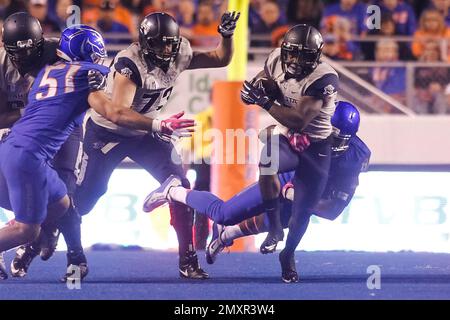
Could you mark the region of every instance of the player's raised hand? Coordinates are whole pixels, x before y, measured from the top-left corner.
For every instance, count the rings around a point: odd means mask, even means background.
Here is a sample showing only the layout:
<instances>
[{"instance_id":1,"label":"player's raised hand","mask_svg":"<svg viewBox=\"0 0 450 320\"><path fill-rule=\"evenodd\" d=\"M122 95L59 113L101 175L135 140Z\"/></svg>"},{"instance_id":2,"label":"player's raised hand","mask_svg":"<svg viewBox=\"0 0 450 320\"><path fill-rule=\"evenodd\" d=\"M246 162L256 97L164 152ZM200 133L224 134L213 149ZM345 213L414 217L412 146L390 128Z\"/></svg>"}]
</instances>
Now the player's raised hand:
<instances>
[{"instance_id":1,"label":"player's raised hand","mask_svg":"<svg viewBox=\"0 0 450 320\"><path fill-rule=\"evenodd\" d=\"M88 84L90 91L99 91L104 89L106 85L106 76L104 76L101 72L97 70L92 69L88 71Z\"/></svg>"},{"instance_id":2,"label":"player's raised hand","mask_svg":"<svg viewBox=\"0 0 450 320\"><path fill-rule=\"evenodd\" d=\"M195 120L191 119L182 119L183 114L184 116L184 111L181 112L170 117L162 120L156 119L153 120L153 131L161 134L164 136L174 136L179 138L186 137L191 137L194 130L195 124Z\"/></svg>"},{"instance_id":3,"label":"player's raised hand","mask_svg":"<svg viewBox=\"0 0 450 320\"><path fill-rule=\"evenodd\" d=\"M236 26L236 24L240 16L240 12L232 11L234 12L226 12L222 15L220 24L219 24L218 28L218 32L225 38L229 38L233 36Z\"/></svg>"},{"instance_id":4,"label":"player's raised hand","mask_svg":"<svg viewBox=\"0 0 450 320\"><path fill-rule=\"evenodd\" d=\"M258 105L267 110L271 109L272 103L271 99L265 94L263 87L256 86L248 81L244 81L243 87L241 90L241 98L244 103L249 104L254 104Z\"/></svg>"}]
</instances>

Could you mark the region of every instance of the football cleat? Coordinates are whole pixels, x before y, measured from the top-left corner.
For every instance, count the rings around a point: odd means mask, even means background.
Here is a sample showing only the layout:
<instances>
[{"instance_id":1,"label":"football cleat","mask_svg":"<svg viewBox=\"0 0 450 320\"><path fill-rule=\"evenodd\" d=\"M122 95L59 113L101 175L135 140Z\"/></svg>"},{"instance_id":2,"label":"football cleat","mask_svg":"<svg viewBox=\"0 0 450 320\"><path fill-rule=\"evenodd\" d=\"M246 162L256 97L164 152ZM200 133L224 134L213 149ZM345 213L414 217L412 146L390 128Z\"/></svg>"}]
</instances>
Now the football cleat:
<instances>
[{"instance_id":1,"label":"football cleat","mask_svg":"<svg viewBox=\"0 0 450 320\"><path fill-rule=\"evenodd\" d=\"M283 241L284 237L284 231L280 229L280 232L273 233L269 232L268 232L266 237L260 247L260 252L263 254L267 254L274 253L276 250L277 245L279 241Z\"/></svg>"},{"instance_id":2,"label":"football cleat","mask_svg":"<svg viewBox=\"0 0 450 320\"><path fill-rule=\"evenodd\" d=\"M16 255L12 262L10 267L11 269L11 273L13 277L25 277L28 271L29 266L35 257L39 254L39 250L35 249L30 245L20 246L16 251Z\"/></svg>"},{"instance_id":3,"label":"football cleat","mask_svg":"<svg viewBox=\"0 0 450 320\"><path fill-rule=\"evenodd\" d=\"M45 230L43 228L41 232L45 234L44 235L41 240L40 245L41 249L40 254L41 260L46 261L52 257L56 249L58 242L60 234L60 233L59 229Z\"/></svg>"},{"instance_id":4,"label":"football cleat","mask_svg":"<svg viewBox=\"0 0 450 320\"><path fill-rule=\"evenodd\" d=\"M174 187L181 186L181 182L180 178L174 175L170 175L158 188L153 191L145 198L143 206L143 212L151 212L157 208L165 204L169 201L169 192L170 188Z\"/></svg>"},{"instance_id":5,"label":"football cleat","mask_svg":"<svg viewBox=\"0 0 450 320\"><path fill-rule=\"evenodd\" d=\"M181 278L191 279L204 280L209 278L209 275L201 268L199 264L197 255L196 255L195 251L189 251L179 258L179 274Z\"/></svg>"},{"instance_id":6,"label":"football cleat","mask_svg":"<svg viewBox=\"0 0 450 320\"><path fill-rule=\"evenodd\" d=\"M224 232L226 227L223 226L216 223L214 223L213 226L213 233L212 238L206 249L205 256L206 254L206 260L208 264L214 264L215 260L216 260L218 255L227 247L232 245L233 244L232 240L230 243L226 243L226 242L222 240L222 235Z\"/></svg>"},{"instance_id":7,"label":"football cleat","mask_svg":"<svg viewBox=\"0 0 450 320\"><path fill-rule=\"evenodd\" d=\"M297 272L296 270L294 253L293 252L290 256L285 250L282 250L279 255L279 260L281 265L282 271L282 281L286 283L295 283L299 281L299 277Z\"/></svg>"},{"instance_id":8,"label":"football cleat","mask_svg":"<svg viewBox=\"0 0 450 320\"><path fill-rule=\"evenodd\" d=\"M0 254L0 280L5 280L9 277L8 276L5 263L4 260L4 254L2 251Z\"/></svg>"}]
</instances>

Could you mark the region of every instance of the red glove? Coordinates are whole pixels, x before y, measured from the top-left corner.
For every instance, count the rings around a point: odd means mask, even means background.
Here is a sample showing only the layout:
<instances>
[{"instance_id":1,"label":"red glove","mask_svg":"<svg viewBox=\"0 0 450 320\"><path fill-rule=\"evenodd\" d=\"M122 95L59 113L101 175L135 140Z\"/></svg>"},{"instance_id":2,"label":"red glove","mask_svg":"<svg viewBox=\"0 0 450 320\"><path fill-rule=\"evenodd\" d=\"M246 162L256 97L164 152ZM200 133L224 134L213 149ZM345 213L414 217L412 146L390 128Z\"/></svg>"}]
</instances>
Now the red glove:
<instances>
[{"instance_id":1,"label":"red glove","mask_svg":"<svg viewBox=\"0 0 450 320\"><path fill-rule=\"evenodd\" d=\"M155 119L153 120L152 129L153 132L160 133L167 136L171 136L173 135L177 137L191 137L194 131L195 121L191 119L179 119L184 115L184 111L174 115L169 118L163 120Z\"/></svg>"},{"instance_id":2,"label":"red glove","mask_svg":"<svg viewBox=\"0 0 450 320\"><path fill-rule=\"evenodd\" d=\"M289 131L287 136L290 144L293 150L299 153L303 152L309 147L310 143L309 137L305 134L296 133L296 132Z\"/></svg>"}]
</instances>

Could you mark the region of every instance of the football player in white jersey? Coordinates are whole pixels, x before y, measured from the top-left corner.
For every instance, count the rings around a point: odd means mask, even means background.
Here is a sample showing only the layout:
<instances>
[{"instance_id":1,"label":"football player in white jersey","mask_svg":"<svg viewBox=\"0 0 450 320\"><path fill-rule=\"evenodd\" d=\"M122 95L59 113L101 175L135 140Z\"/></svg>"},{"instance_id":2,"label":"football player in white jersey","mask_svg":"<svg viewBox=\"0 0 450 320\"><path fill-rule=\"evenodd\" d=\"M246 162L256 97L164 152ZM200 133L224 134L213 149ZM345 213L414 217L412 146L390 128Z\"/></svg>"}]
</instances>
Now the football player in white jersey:
<instances>
[{"instance_id":1,"label":"football player in white jersey","mask_svg":"<svg viewBox=\"0 0 450 320\"><path fill-rule=\"evenodd\" d=\"M298 282L294 256L295 250L307 228L313 209L319 201L325 189L331 160L332 127L331 118L335 112L338 82L338 75L332 67L320 59L323 46L323 38L315 28L305 25L296 25L287 32L280 48L274 50L266 61L264 69L251 82L245 81L240 95L245 104L256 104L267 110L272 117L279 122L274 132L270 131L266 136L271 138L261 152L259 185L263 201L263 208L269 218L269 232L260 249L262 253L270 253L275 251L277 243L284 237L279 208L280 183L277 174L295 170L293 181L295 192L293 203L293 211L288 224L289 232L285 248L279 255L282 271L282 281L287 282ZM179 178L171 175L156 192L149 193L144 203L144 210L151 211L166 201L170 203L187 203L194 207L201 202L205 194L192 192L183 187Z\"/></svg>"},{"instance_id":2,"label":"football player in white jersey","mask_svg":"<svg viewBox=\"0 0 450 320\"><path fill-rule=\"evenodd\" d=\"M111 71L106 80L106 92L114 102L127 108L131 105L131 108L147 117L154 119L155 131L163 133L156 136L142 131L132 130L116 125L95 112L87 122L78 184L74 198L75 206L81 216L90 212L98 200L107 190L107 184L113 171L127 156L145 169L156 179L161 182L172 174L181 175L184 186L189 187L189 183L184 174L182 166L172 161L173 146L170 142L170 137L184 113L180 113L168 119L158 121L158 114L167 102L178 75L188 69L226 67L231 60L233 51L231 39L240 13L225 13L222 17L218 30L222 37L219 45L215 50L207 52L193 51L188 40L180 36L179 27L175 20L168 14L158 12L147 15L140 24L138 41L117 54L112 64ZM192 232L193 214L187 206L176 204L170 207L172 224L177 234L179 245L179 275L184 278L197 279L206 279L209 275L201 269L194 249ZM87 270L87 263L82 249L79 223L74 216L72 236L65 237L69 252L73 252L73 259L67 264L82 266L81 270ZM93 78L97 77L100 84L104 79L98 74L92 74Z\"/></svg>"},{"instance_id":3,"label":"football player in white jersey","mask_svg":"<svg viewBox=\"0 0 450 320\"><path fill-rule=\"evenodd\" d=\"M279 201L280 185L276 173L296 170L293 182L295 190L292 215L289 221L289 231L285 248L280 253L279 258L281 265L283 282L298 282L298 275L295 267L294 252L307 227L313 209L317 204L324 191L328 177L331 155L332 129L331 118L335 110L338 84L338 75L332 67L320 59L324 43L321 33L313 27L305 25L295 25L286 34L280 48L275 49L269 56L262 71L251 82L245 81L240 95L245 104L257 104L265 109L279 124L275 130L276 139L268 142L261 153L259 182L265 209L270 221L269 233L259 249L263 253L275 252L276 245L284 236L280 220L280 205ZM294 133L302 133L303 146L294 151L289 142Z\"/></svg>"}]
</instances>

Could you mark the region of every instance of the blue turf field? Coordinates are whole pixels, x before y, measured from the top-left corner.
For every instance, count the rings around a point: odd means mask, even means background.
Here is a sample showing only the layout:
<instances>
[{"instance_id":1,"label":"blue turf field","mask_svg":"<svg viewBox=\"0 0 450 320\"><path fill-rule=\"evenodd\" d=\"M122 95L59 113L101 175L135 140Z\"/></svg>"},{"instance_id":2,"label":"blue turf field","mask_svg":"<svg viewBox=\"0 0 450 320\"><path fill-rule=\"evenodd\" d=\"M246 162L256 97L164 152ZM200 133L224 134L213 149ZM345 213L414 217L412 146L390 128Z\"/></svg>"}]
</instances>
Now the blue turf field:
<instances>
[{"instance_id":1,"label":"blue turf field","mask_svg":"<svg viewBox=\"0 0 450 320\"><path fill-rule=\"evenodd\" d=\"M203 254L199 252L202 265L211 275L211 279L204 281L188 281L179 279L177 272L177 254L172 252L144 251L88 251L88 257L91 272L82 285L81 290L68 290L65 285L57 282L64 270L65 258L64 253L58 253L48 262L36 261L30 269L28 276L24 279L10 279L0 282L0 300L9 299L186 299L244 299L259 300L344 299L450 299L450 254L412 253L370 253L348 252L297 252L297 266L302 282L295 284L285 284L281 282L277 255L264 256L256 253L230 253L221 255L215 265L210 266L206 264ZM381 290L371 290L367 289L367 269L368 265L379 265L381 269ZM13 255L9 252L6 256L8 263Z\"/></svg>"}]
</instances>

